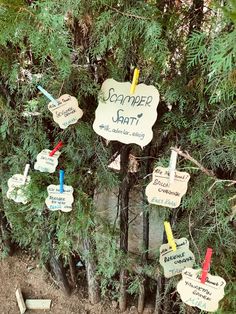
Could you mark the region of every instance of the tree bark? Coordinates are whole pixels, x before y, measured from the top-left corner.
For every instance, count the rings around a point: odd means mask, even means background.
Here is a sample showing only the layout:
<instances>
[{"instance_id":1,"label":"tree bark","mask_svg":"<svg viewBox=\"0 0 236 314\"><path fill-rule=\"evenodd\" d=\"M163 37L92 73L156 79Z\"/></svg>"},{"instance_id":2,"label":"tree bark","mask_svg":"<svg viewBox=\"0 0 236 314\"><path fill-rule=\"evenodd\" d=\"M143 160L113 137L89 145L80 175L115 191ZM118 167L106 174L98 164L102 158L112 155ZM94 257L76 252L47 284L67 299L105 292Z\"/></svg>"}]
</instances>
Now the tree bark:
<instances>
[{"instance_id":1,"label":"tree bark","mask_svg":"<svg viewBox=\"0 0 236 314\"><path fill-rule=\"evenodd\" d=\"M6 254L11 256L13 254L13 250L10 236L10 232L8 231L7 224L7 220L2 211L0 211L0 235L4 248L4 252L5 250Z\"/></svg>"},{"instance_id":2,"label":"tree bark","mask_svg":"<svg viewBox=\"0 0 236 314\"><path fill-rule=\"evenodd\" d=\"M203 13L204 1L205 0L193 0L192 5L190 9L190 13L189 18L190 22L189 27L189 36L192 32L196 31L200 31L204 15Z\"/></svg>"},{"instance_id":3,"label":"tree bark","mask_svg":"<svg viewBox=\"0 0 236 314\"><path fill-rule=\"evenodd\" d=\"M86 236L83 241L84 252L86 256L86 260L85 260L87 279L88 285L88 289L89 301L93 304L100 302L100 291L99 284L96 277L96 262L94 256L94 246L91 240L88 236Z\"/></svg>"},{"instance_id":4,"label":"tree bark","mask_svg":"<svg viewBox=\"0 0 236 314\"><path fill-rule=\"evenodd\" d=\"M50 270L58 285L64 292L68 297L71 293L71 290L63 265L61 257L56 257L56 256L52 248L51 252L51 256L49 261L50 269Z\"/></svg>"},{"instance_id":5,"label":"tree bark","mask_svg":"<svg viewBox=\"0 0 236 314\"><path fill-rule=\"evenodd\" d=\"M69 266L71 278L71 280L74 288L76 286L76 282L77 280L76 275L76 271L75 262L73 257L71 253L69 259Z\"/></svg>"}]
</instances>

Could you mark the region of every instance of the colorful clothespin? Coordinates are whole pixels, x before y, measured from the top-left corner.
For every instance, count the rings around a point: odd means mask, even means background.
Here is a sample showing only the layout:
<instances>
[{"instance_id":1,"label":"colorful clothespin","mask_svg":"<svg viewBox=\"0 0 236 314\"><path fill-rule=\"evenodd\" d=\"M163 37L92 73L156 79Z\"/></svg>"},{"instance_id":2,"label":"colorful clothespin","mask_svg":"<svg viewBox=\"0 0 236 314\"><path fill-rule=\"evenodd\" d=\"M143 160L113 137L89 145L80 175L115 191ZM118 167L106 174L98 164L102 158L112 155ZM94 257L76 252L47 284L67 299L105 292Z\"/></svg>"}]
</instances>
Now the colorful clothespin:
<instances>
[{"instance_id":1,"label":"colorful clothespin","mask_svg":"<svg viewBox=\"0 0 236 314\"><path fill-rule=\"evenodd\" d=\"M208 272L210 268L211 258L212 254L212 250L211 248L207 248L207 253L206 251L205 259L203 265L201 276L201 283L203 283L203 285L206 281Z\"/></svg>"},{"instance_id":2,"label":"colorful clothespin","mask_svg":"<svg viewBox=\"0 0 236 314\"><path fill-rule=\"evenodd\" d=\"M63 184L64 186L64 170L60 170L59 172L59 176L60 188L60 193L63 193L64 191Z\"/></svg>"},{"instance_id":3,"label":"colorful clothespin","mask_svg":"<svg viewBox=\"0 0 236 314\"><path fill-rule=\"evenodd\" d=\"M131 83L130 93L133 94L134 94L136 87L138 83L139 78L139 74L140 70L136 68L135 68L133 76L132 85Z\"/></svg>"},{"instance_id":4,"label":"colorful clothespin","mask_svg":"<svg viewBox=\"0 0 236 314\"><path fill-rule=\"evenodd\" d=\"M56 106L58 106L58 102L54 99L52 95L50 94L43 88L39 85L37 87L50 101Z\"/></svg>"},{"instance_id":5,"label":"colorful clothespin","mask_svg":"<svg viewBox=\"0 0 236 314\"><path fill-rule=\"evenodd\" d=\"M171 153L169 165L169 182L172 183L174 182L174 180L176 168L177 159L178 155L176 151L175 150L171 150Z\"/></svg>"},{"instance_id":6,"label":"colorful clothespin","mask_svg":"<svg viewBox=\"0 0 236 314\"><path fill-rule=\"evenodd\" d=\"M57 151L63 146L63 142L61 140L50 153L49 156L52 157L56 152Z\"/></svg>"},{"instance_id":7,"label":"colorful clothespin","mask_svg":"<svg viewBox=\"0 0 236 314\"><path fill-rule=\"evenodd\" d=\"M173 251L176 251L177 250L175 241L173 237L172 230L169 222L165 221L164 222L165 232L166 232L168 243L172 248Z\"/></svg>"},{"instance_id":8,"label":"colorful clothespin","mask_svg":"<svg viewBox=\"0 0 236 314\"><path fill-rule=\"evenodd\" d=\"M27 179L28 173L30 168L30 164L26 164L24 171L23 178L24 176L23 180L23 184L25 184Z\"/></svg>"}]
</instances>

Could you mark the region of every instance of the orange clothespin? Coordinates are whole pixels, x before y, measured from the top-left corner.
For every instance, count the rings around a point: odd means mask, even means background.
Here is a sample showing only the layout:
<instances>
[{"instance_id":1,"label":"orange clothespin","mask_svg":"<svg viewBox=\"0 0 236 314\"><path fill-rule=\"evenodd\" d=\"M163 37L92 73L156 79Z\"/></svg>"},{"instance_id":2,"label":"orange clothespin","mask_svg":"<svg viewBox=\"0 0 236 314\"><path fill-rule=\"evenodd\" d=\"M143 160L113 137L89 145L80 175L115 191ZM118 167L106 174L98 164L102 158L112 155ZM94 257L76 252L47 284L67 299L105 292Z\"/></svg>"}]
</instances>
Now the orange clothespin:
<instances>
[{"instance_id":1,"label":"orange clothespin","mask_svg":"<svg viewBox=\"0 0 236 314\"><path fill-rule=\"evenodd\" d=\"M63 142L61 140L50 153L49 156L52 157L56 152L58 150L63 146Z\"/></svg>"},{"instance_id":2,"label":"orange clothespin","mask_svg":"<svg viewBox=\"0 0 236 314\"><path fill-rule=\"evenodd\" d=\"M172 248L173 251L176 251L177 250L175 241L173 237L173 234L171 228L170 223L166 221L164 221L165 232L166 232L168 243Z\"/></svg>"},{"instance_id":3,"label":"orange clothespin","mask_svg":"<svg viewBox=\"0 0 236 314\"><path fill-rule=\"evenodd\" d=\"M203 267L201 275L201 283L205 284L207 277L208 272L210 268L211 258L212 254L212 250L211 248L207 248L207 253L206 251L205 259L203 265Z\"/></svg>"},{"instance_id":4,"label":"orange clothespin","mask_svg":"<svg viewBox=\"0 0 236 314\"><path fill-rule=\"evenodd\" d=\"M138 83L140 70L136 68L135 68L133 76L132 85L131 83L130 93L133 94L134 94L136 87Z\"/></svg>"}]
</instances>

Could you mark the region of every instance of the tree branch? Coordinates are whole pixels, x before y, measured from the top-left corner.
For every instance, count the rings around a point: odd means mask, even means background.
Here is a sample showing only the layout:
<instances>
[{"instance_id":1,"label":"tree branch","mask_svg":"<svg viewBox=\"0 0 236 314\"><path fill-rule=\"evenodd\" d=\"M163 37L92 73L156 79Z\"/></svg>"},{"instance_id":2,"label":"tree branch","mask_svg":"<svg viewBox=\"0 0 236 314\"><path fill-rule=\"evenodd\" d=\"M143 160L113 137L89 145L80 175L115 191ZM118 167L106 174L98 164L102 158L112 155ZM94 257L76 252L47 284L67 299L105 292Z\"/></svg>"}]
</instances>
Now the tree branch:
<instances>
[{"instance_id":1,"label":"tree branch","mask_svg":"<svg viewBox=\"0 0 236 314\"><path fill-rule=\"evenodd\" d=\"M179 155L185 158L186 159L190 160L192 162L196 165L197 165L200 170L209 176L217 180L217 178L212 170L209 170L203 166L196 160L191 156L189 154L187 151L184 152L179 149L175 147L171 147L171 150L173 150L177 152L178 154Z\"/></svg>"}]
</instances>

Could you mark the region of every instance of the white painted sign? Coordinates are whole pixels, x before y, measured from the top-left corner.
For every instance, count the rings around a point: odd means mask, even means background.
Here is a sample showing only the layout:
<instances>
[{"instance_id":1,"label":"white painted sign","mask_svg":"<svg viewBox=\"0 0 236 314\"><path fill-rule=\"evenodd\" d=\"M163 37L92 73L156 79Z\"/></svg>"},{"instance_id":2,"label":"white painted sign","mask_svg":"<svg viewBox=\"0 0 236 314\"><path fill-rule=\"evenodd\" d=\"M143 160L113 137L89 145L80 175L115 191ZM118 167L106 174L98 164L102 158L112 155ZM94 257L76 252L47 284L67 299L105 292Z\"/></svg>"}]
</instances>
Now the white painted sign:
<instances>
[{"instance_id":1,"label":"white painted sign","mask_svg":"<svg viewBox=\"0 0 236 314\"><path fill-rule=\"evenodd\" d=\"M177 290L179 293L182 301L188 305L197 307L202 310L209 312L216 312L219 306L219 302L224 296L224 288L226 284L225 280L219 276L215 276L208 274L205 284L201 283L200 279L201 277L201 269L195 270L191 268L187 268L182 271L182 279L177 286Z\"/></svg>"},{"instance_id":2,"label":"white painted sign","mask_svg":"<svg viewBox=\"0 0 236 314\"><path fill-rule=\"evenodd\" d=\"M131 84L128 82L118 82L112 79L107 79L102 85L98 106L95 113L95 120L93 126L95 132L108 140L116 140L126 144L131 143L136 143L142 147L146 145L151 141L153 136L152 127L156 120L157 116L157 108L159 101L159 92L154 86L150 86L143 84L136 85L135 93L131 96L130 91Z\"/></svg>"},{"instance_id":3,"label":"white painted sign","mask_svg":"<svg viewBox=\"0 0 236 314\"><path fill-rule=\"evenodd\" d=\"M74 97L67 94L63 94L57 101L58 105L57 106L51 102L48 105L48 109L52 112L54 121L59 124L60 128L64 129L68 127L68 126L77 122L83 115L83 111L79 108L77 99Z\"/></svg>"},{"instance_id":4,"label":"white painted sign","mask_svg":"<svg viewBox=\"0 0 236 314\"><path fill-rule=\"evenodd\" d=\"M181 201L182 196L186 193L187 189L188 182L190 178L189 174L185 172L175 171L174 180L173 182L170 182L170 176L168 168L160 167L156 167L153 172L152 180L147 186L145 192L149 203L157 205L165 206L166 207L175 208L179 206Z\"/></svg>"},{"instance_id":5,"label":"white painted sign","mask_svg":"<svg viewBox=\"0 0 236 314\"><path fill-rule=\"evenodd\" d=\"M169 244L165 244L161 245L160 250L160 260L159 258L160 263L164 269L164 277L169 278L182 273L183 269L187 268L188 267L193 267L195 260L194 254L190 251L189 246L189 242L186 238L183 238L179 239L175 239L177 250L175 251L174 252Z\"/></svg>"},{"instance_id":6,"label":"white painted sign","mask_svg":"<svg viewBox=\"0 0 236 314\"><path fill-rule=\"evenodd\" d=\"M25 179L25 176L21 174L14 174L8 181L8 185L7 198L10 199L11 199L17 203L21 203L26 204L29 200L27 196L26 195L26 188L30 181L30 176L27 176Z\"/></svg>"},{"instance_id":7,"label":"white painted sign","mask_svg":"<svg viewBox=\"0 0 236 314\"><path fill-rule=\"evenodd\" d=\"M68 212L72 210L72 204L74 200L73 195L73 187L71 186L63 185L64 192L60 194L60 185L49 185L47 188L48 196L45 201L46 204L49 210L53 211L60 210L64 212Z\"/></svg>"},{"instance_id":8,"label":"white painted sign","mask_svg":"<svg viewBox=\"0 0 236 314\"><path fill-rule=\"evenodd\" d=\"M55 171L58 164L58 159L61 153L59 151L55 152L53 156L49 156L49 155L51 151L47 149L43 149L37 156L37 160L35 164L34 163L34 168L35 170L39 170L41 172L47 172L52 173Z\"/></svg>"}]
</instances>

